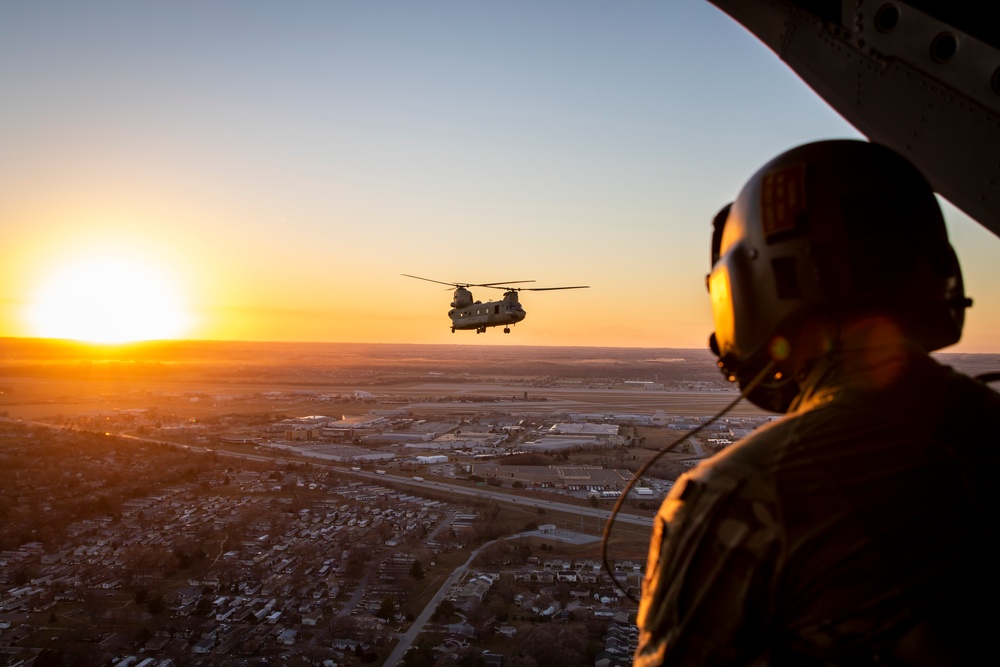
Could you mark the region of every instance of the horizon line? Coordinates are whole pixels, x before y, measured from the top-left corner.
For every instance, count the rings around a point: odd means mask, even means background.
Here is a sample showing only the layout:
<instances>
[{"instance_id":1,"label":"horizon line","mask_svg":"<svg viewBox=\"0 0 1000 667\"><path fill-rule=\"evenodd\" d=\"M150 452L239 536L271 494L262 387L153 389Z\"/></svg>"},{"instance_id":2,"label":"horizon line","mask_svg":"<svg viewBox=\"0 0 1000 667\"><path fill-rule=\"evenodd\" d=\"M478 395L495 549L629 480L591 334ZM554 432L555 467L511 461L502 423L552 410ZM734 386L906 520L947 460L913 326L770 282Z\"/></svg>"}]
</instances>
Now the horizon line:
<instances>
[{"instance_id":1,"label":"horizon line","mask_svg":"<svg viewBox=\"0 0 1000 667\"><path fill-rule=\"evenodd\" d=\"M542 345L506 344L500 343L470 344L458 342L446 343L331 341L256 340L175 338L142 340L112 343L86 341L68 338L55 338L24 336L0 336L0 343L9 341L15 342L70 345L95 349L123 349L152 345L187 344L206 344L273 345L321 345L396 346L445 347L536 348L624 350L679 350L712 353L708 347L631 346L583 345ZM1000 352L932 351L931 355L1000 355Z\"/></svg>"}]
</instances>

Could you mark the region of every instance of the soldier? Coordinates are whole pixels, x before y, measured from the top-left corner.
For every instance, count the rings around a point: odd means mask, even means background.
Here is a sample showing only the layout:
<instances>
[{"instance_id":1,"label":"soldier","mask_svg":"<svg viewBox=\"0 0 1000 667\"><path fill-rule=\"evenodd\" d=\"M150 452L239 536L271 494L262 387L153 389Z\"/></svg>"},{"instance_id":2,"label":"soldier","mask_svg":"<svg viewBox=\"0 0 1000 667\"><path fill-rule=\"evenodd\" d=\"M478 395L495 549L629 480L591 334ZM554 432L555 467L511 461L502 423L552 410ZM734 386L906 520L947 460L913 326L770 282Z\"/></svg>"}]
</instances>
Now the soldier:
<instances>
[{"instance_id":1,"label":"soldier","mask_svg":"<svg viewBox=\"0 0 1000 667\"><path fill-rule=\"evenodd\" d=\"M752 177L733 202L716 216L709 287L715 324L712 347L725 374L758 406L787 415L680 477L656 516L639 614L640 638L634 665L885 665L962 664L984 656L996 617L996 530L998 450L985 431L1000 421L1000 397L983 384L939 364L928 353L959 341L967 306L960 269L931 186L908 161L885 147L859 141L828 141L802 145L775 158ZM981 612L976 601L982 597L990 611Z\"/></svg>"}]
</instances>

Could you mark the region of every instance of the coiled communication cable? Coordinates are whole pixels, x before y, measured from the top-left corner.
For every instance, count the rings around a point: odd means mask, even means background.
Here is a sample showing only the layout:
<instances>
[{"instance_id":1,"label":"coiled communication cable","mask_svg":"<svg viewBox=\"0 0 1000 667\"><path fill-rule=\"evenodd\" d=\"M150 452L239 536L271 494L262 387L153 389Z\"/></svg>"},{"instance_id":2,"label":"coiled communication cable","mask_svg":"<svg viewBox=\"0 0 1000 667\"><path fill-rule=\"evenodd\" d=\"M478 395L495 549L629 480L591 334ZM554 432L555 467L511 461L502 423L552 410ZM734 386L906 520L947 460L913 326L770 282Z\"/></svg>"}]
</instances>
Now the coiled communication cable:
<instances>
[{"instance_id":1,"label":"coiled communication cable","mask_svg":"<svg viewBox=\"0 0 1000 667\"><path fill-rule=\"evenodd\" d=\"M639 468L632 478L626 485L613 508L606 523L602 538L601 549L602 566L616 588L632 601L638 603L639 599L630 593L618 580L609 564L607 550L614 522L624 503L629 493L641 477L664 455L668 453L689 438L693 437L724 416L771 374L777 363L771 360L747 386L743 388L738 396L707 422L680 436L666 447L658 452Z\"/></svg>"}]
</instances>

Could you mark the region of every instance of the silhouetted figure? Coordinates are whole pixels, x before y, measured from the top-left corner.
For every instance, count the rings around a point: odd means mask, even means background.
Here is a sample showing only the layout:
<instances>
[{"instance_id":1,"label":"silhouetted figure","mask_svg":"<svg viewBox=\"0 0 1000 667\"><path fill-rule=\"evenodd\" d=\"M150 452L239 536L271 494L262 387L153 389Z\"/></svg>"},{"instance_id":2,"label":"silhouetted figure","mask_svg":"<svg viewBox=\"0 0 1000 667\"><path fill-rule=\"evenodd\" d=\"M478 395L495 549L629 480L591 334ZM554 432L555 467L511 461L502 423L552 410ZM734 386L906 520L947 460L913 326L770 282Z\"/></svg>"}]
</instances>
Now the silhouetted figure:
<instances>
[{"instance_id":1,"label":"silhouetted figure","mask_svg":"<svg viewBox=\"0 0 1000 667\"><path fill-rule=\"evenodd\" d=\"M966 307L961 272L930 185L905 159L885 147L858 141L830 141L804 145L778 156L750 178L734 202L716 217L709 285L716 329L711 341L724 373L739 383L756 405L788 415L748 437L680 478L656 517L639 616L640 638L635 665L947 665L971 663L988 655L996 617L998 451L994 426L1000 419L1000 397L984 385L938 364L927 353L959 341Z\"/></svg>"}]
</instances>

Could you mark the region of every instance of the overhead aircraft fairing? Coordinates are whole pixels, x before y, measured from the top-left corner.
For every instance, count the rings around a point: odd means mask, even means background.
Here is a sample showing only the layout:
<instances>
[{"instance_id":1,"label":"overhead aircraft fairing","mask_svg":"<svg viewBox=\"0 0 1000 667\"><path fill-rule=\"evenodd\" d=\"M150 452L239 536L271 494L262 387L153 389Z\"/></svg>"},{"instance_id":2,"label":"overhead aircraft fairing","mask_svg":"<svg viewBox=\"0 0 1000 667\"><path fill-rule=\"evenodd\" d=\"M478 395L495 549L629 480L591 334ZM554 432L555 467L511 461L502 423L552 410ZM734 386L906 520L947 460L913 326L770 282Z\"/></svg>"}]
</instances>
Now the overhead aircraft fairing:
<instances>
[{"instance_id":1,"label":"overhead aircraft fairing","mask_svg":"<svg viewBox=\"0 0 1000 667\"><path fill-rule=\"evenodd\" d=\"M921 169L936 191L993 232L1000 236L1000 33L993 3L971 0L709 0L757 36L836 111L872 141L885 144L906 156Z\"/></svg>"}]
</instances>

